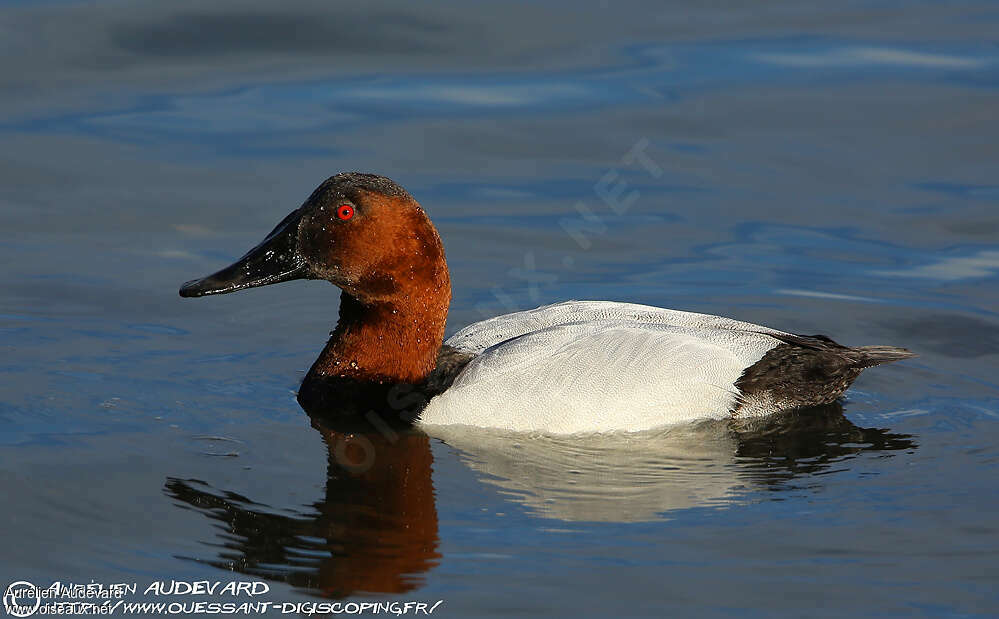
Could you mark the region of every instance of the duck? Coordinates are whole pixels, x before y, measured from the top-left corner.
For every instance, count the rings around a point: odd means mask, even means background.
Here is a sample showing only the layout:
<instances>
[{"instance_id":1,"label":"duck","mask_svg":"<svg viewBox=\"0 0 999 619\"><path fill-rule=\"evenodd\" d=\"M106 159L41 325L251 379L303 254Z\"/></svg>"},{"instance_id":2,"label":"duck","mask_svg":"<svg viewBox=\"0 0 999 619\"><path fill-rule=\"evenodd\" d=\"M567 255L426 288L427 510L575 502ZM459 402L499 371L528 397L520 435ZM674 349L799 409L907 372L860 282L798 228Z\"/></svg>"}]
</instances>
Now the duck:
<instances>
[{"instance_id":1,"label":"duck","mask_svg":"<svg viewBox=\"0 0 999 619\"><path fill-rule=\"evenodd\" d=\"M702 420L758 417L837 402L863 369L916 356L906 349L892 346L844 346L823 335L799 335L725 317L616 301L572 300L494 317L463 327L445 341L445 329L452 292L443 241L421 204L399 184L375 173L338 173L321 183L300 207L288 214L261 242L230 266L181 286L181 297L204 297L300 279L325 279L341 289L338 320L320 354L307 373L296 396L305 411L340 418L366 418L376 424L389 420L425 428L467 426L543 434L633 432Z\"/></svg>"}]
</instances>

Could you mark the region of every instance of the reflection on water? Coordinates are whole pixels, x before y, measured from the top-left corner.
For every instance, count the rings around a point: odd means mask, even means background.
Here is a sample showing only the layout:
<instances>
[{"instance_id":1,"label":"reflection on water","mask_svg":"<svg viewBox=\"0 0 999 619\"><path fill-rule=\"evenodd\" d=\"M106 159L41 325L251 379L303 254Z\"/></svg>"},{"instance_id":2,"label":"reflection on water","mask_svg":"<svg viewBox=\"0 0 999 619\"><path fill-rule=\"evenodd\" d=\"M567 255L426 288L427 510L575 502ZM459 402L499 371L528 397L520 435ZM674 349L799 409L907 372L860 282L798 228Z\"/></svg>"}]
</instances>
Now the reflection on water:
<instances>
[{"instance_id":1,"label":"reflection on water","mask_svg":"<svg viewBox=\"0 0 999 619\"><path fill-rule=\"evenodd\" d=\"M483 474L482 481L499 486L511 499L523 504L538 516L568 521L634 522L668 518L669 512L692 507L720 506L734 503L761 487L781 489L787 480L824 471L834 463L867 451L887 451L916 448L911 436L856 426L845 417L840 403L755 420L713 420L641 433L581 436L526 436L471 427L434 428L435 435L460 451L465 464Z\"/></svg>"},{"instance_id":2,"label":"reflection on water","mask_svg":"<svg viewBox=\"0 0 999 619\"><path fill-rule=\"evenodd\" d=\"M378 433L363 434L333 430L314 418L313 425L322 435L329 452L325 497L307 508L284 513L232 492L218 491L198 480L168 479L164 491L183 506L190 506L225 525L217 540L206 544L218 548L216 556L191 558L227 570L290 583L335 598L359 592L400 593L413 590L423 582L420 576L438 563L438 527L431 473L432 457L428 437L414 432L393 434L391 440Z\"/></svg>"},{"instance_id":3,"label":"reflection on water","mask_svg":"<svg viewBox=\"0 0 999 619\"><path fill-rule=\"evenodd\" d=\"M580 436L532 436L474 427L434 427L435 436L460 451L463 462L481 475L482 481L497 486L514 501L524 504L534 515L559 520L625 522L655 520L661 513L697 506L720 505L734 500L745 487L732 468L736 461L737 441L725 422L706 421L697 424L641 433Z\"/></svg>"},{"instance_id":4,"label":"reflection on water","mask_svg":"<svg viewBox=\"0 0 999 619\"><path fill-rule=\"evenodd\" d=\"M754 483L775 490L788 489L790 480L824 472L837 463L854 458L864 452L888 452L906 450L910 452L918 447L912 435L895 433L879 428L862 428L852 423L844 416L841 403L837 403L800 411L791 411L775 418L751 419L735 422L733 426L739 437L736 454L743 476Z\"/></svg>"},{"instance_id":5,"label":"reflection on water","mask_svg":"<svg viewBox=\"0 0 999 619\"><path fill-rule=\"evenodd\" d=\"M865 453L916 449L911 436L873 428L861 428L847 420L839 403L762 420L705 422L644 433L564 437L523 435L469 427L434 428L438 438L459 450L463 461L489 483L537 517L571 521L633 522L663 519L676 510L735 504L761 489L778 491L791 486L787 482L824 471L834 464ZM312 418L328 449L326 495L307 509L282 512L235 493L216 489L201 481L169 478L164 491L183 507L192 507L225 525L217 540L204 542L213 549L208 557L187 557L220 568L289 583L337 598L359 592L399 593L415 589L438 561L438 531L429 436L414 431L382 432L331 427L327 421Z\"/></svg>"}]
</instances>

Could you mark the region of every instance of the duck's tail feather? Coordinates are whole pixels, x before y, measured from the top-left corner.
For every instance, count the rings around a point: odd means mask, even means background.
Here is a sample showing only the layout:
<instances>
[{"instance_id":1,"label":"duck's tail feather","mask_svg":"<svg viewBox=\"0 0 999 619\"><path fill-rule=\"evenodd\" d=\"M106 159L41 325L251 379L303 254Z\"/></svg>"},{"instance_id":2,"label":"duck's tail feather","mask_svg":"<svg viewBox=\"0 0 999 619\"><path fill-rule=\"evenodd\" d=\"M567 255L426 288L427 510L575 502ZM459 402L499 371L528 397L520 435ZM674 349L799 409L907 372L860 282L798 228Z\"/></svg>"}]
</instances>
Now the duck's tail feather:
<instances>
[{"instance_id":1,"label":"duck's tail feather","mask_svg":"<svg viewBox=\"0 0 999 619\"><path fill-rule=\"evenodd\" d=\"M870 367L895 361L917 357L918 355L904 348L889 346L862 346L851 349L861 354L861 367Z\"/></svg>"}]
</instances>

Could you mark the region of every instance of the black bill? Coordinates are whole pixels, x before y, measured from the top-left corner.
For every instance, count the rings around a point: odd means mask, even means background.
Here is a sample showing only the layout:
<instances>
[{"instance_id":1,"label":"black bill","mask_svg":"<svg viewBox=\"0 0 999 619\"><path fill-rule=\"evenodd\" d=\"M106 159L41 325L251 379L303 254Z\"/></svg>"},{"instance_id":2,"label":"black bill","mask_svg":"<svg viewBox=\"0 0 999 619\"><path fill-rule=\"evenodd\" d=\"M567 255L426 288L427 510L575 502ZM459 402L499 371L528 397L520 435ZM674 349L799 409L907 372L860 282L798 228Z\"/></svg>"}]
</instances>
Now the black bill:
<instances>
[{"instance_id":1,"label":"black bill","mask_svg":"<svg viewBox=\"0 0 999 619\"><path fill-rule=\"evenodd\" d=\"M198 297L216 294L222 294L296 279L311 278L306 262L298 250L298 225L302 215L301 210L296 210L279 223L271 233L258 245L233 264L209 276L187 282L180 287L180 297Z\"/></svg>"}]
</instances>

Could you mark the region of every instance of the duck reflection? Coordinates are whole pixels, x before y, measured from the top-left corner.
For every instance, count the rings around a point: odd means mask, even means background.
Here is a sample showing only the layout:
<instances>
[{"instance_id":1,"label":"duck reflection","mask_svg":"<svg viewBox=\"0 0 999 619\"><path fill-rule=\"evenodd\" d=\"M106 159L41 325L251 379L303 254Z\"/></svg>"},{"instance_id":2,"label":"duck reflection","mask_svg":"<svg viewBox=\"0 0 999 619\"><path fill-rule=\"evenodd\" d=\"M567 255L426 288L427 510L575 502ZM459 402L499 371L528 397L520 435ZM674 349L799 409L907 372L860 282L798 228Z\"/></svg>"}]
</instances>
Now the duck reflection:
<instances>
[{"instance_id":1,"label":"duck reflection","mask_svg":"<svg viewBox=\"0 0 999 619\"><path fill-rule=\"evenodd\" d=\"M527 436L474 428L433 428L434 437L455 448L463 462L490 484L538 517L570 521L632 522L666 519L671 512L687 508L735 504L761 489L779 491L793 486L788 483L830 469L834 464L868 452L886 453L917 448L911 436L876 428L860 428L845 418L841 405L835 404L758 420L712 421L638 434L579 436ZM429 436L415 430L346 429L320 417L312 417L328 448L328 475L325 496L302 515L286 516L235 493L214 490L198 480L168 479L165 493L224 525L216 556L198 560L220 568L285 582L336 598L359 592L401 593L421 586L423 574L434 567L440 557Z\"/></svg>"},{"instance_id":2,"label":"duck reflection","mask_svg":"<svg viewBox=\"0 0 999 619\"><path fill-rule=\"evenodd\" d=\"M220 568L283 582L310 589L330 597L343 597L356 592L403 593L422 585L422 575L438 563L438 526L431 472L432 456L427 435L395 428L383 433L369 427L333 428L323 418L312 417L312 426L320 432L328 449L326 496L299 515L283 515L233 492L217 491L197 480L167 479L166 494L224 524L218 557L197 560Z\"/></svg>"},{"instance_id":3,"label":"duck reflection","mask_svg":"<svg viewBox=\"0 0 999 619\"><path fill-rule=\"evenodd\" d=\"M538 516L566 521L636 522L663 519L671 512L687 508L728 505L761 488L784 489L789 479L820 472L837 462L865 452L914 449L916 445L911 436L855 426L844 416L842 404L836 403L759 419L743 420L711 420L642 433L581 436L541 436L533 437L466 427L434 428L434 435L458 450L467 466L482 474L481 480L497 487Z\"/></svg>"},{"instance_id":4,"label":"duck reflection","mask_svg":"<svg viewBox=\"0 0 999 619\"><path fill-rule=\"evenodd\" d=\"M846 418L841 403L837 402L825 406L785 413L773 418L752 419L733 422L733 430L739 438L736 452L742 475L756 484L776 490L786 489L791 481L828 470L837 463L854 458L867 452L882 452L882 456L891 456L891 452L915 450L918 446L912 435L893 433L886 429L858 427Z\"/></svg>"}]
</instances>

